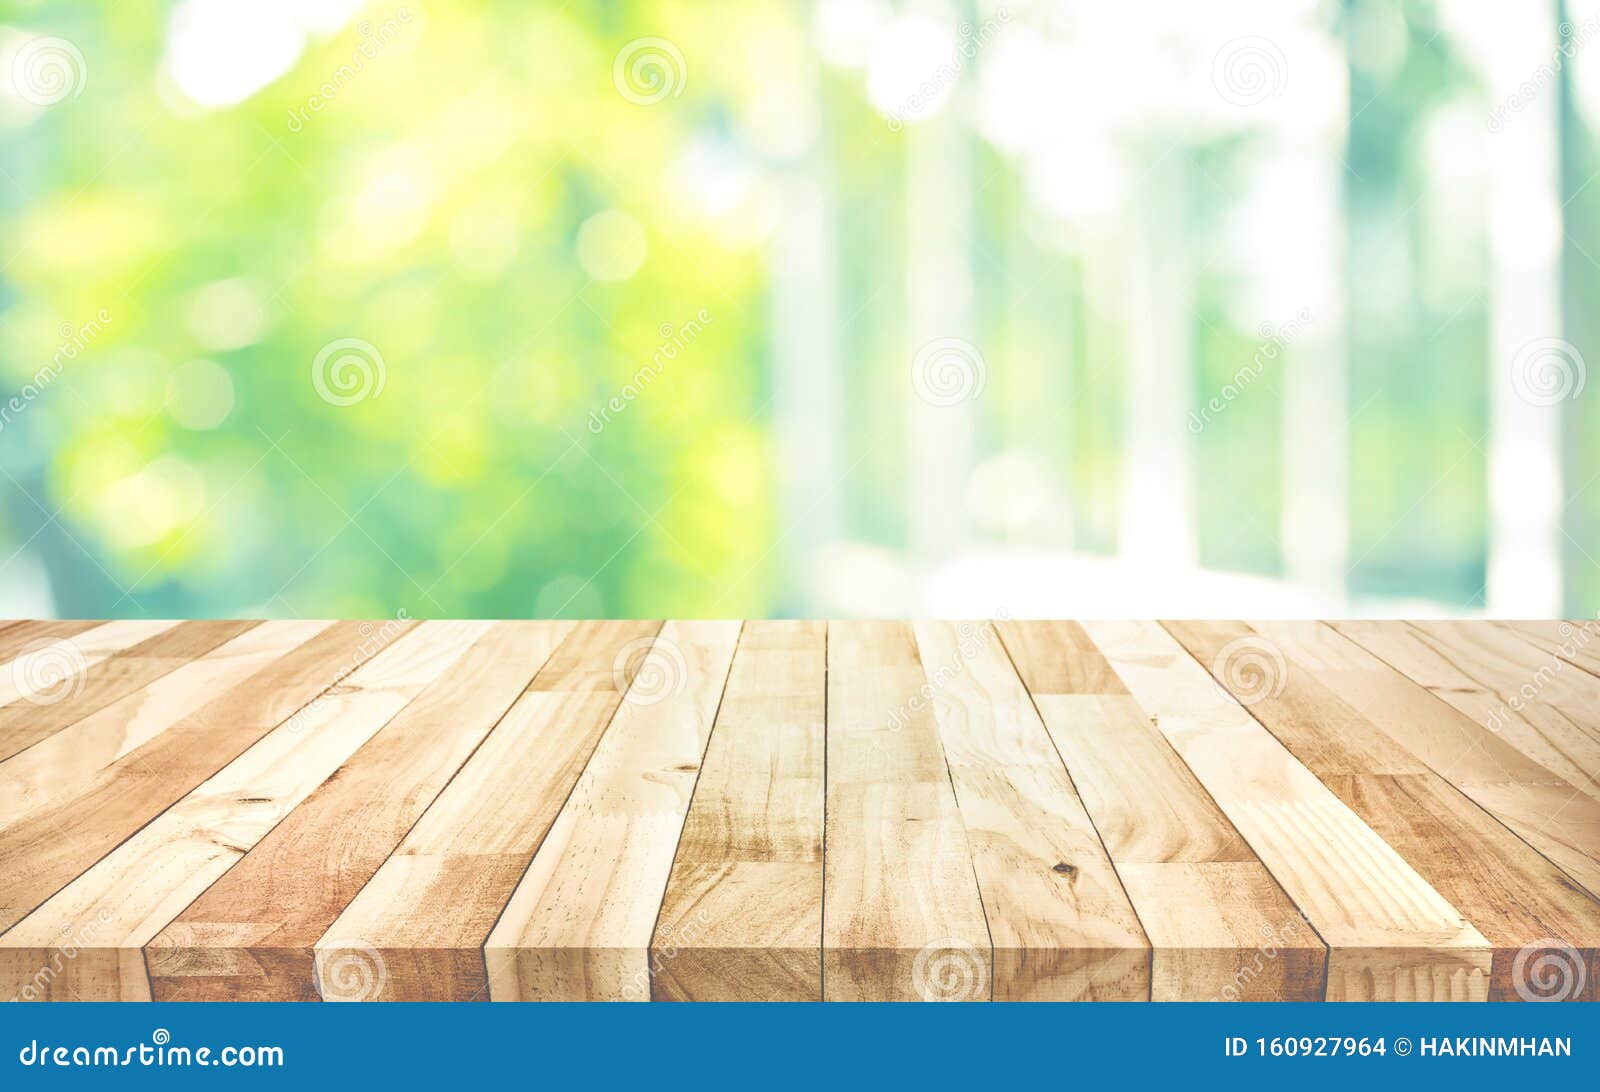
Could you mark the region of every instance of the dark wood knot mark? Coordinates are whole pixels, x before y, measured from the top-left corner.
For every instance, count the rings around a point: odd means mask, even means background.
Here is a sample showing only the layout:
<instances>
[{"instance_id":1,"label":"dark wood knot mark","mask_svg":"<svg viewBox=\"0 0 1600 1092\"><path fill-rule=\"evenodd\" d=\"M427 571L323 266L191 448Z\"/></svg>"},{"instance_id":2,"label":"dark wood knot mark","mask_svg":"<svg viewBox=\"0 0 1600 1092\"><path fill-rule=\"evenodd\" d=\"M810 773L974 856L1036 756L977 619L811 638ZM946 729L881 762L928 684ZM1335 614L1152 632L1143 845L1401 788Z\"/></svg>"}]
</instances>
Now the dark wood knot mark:
<instances>
[{"instance_id":1,"label":"dark wood knot mark","mask_svg":"<svg viewBox=\"0 0 1600 1092\"><path fill-rule=\"evenodd\" d=\"M1065 876L1072 876L1076 874L1077 868L1069 863L1061 862L1052 866L1052 871Z\"/></svg>"},{"instance_id":2,"label":"dark wood knot mark","mask_svg":"<svg viewBox=\"0 0 1600 1092\"><path fill-rule=\"evenodd\" d=\"M684 763L672 768L677 772L695 772L698 768L696 764Z\"/></svg>"},{"instance_id":3,"label":"dark wood knot mark","mask_svg":"<svg viewBox=\"0 0 1600 1092\"><path fill-rule=\"evenodd\" d=\"M238 801L242 804L266 804L272 802L272 798L268 797L244 797Z\"/></svg>"}]
</instances>

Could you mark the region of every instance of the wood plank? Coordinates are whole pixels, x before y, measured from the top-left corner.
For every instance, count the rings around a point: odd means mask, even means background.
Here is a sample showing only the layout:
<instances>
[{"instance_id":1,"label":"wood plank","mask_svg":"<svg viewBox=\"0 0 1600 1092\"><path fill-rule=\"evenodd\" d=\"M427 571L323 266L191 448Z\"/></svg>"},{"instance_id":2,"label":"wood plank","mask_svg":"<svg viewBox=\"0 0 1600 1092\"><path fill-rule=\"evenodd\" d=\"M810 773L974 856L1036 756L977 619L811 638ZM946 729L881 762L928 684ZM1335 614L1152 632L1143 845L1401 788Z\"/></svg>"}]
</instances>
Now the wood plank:
<instances>
[{"instance_id":1,"label":"wood plank","mask_svg":"<svg viewBox=\"0 0 1600 1092\"><path fill-rule=\"evenodd\" d=\"M1558 656L1593 675L1600 676L1600 620L1591 619L1586 621L1505 621L1492 624L1516 633L1522 639L1549 654Z\"/></svg>"},{"instance_id":2,"label":"wood plank","mask_svg":"<svg viewBox=\"0 0 1600 1092\"><path fill-rule=\"evenodd\" d=\"M928 686L910 625L896 622L834 622L828 628L827 792L823 947L825 1000L989 1000L993 951L973 871L972 859L934 715L923 693Z\"/></svg>"},{"instance_id":3,"label":"wood plank","mask_svg":"<svg viewBox=\"0 0 1600 1092\"><path fill-rule=\"evenodd\" d=\"M1500 736L1325 623L1316 622L1258 622L1253 625L1339 697L1556 864L1592 894L1600 894L1600 803L1525 755Z\"/></svg>"},{"instance_id":4,"label":"wood plank","mask_svg":"<svg viewBox=\"0 0 1600 1092\"><path fill-rule=\"evenodd\" d=\"M409 640L390 645L347 676L334 694L303 719L286 720L0 937L0 996L107 1001L152 999L142 949L154 936L347 760L349 756L455 662L489 626L482 622L425 622ZM74 956L55 971L53 952L63 936L77 937Z\"/></svg>"},{"instance_id":5,"label":"wood plank","mask_svg":"<svg viewBox=\"0 0 1600 1092\"><path fill-rule=\"evenodd\" d=\"M154 998L160 1001L318 1001L313 947L403 839L412 826L515 702L573 626L572 622L508 622L495 624L443 673L224 875L145 947Z\"/></svg>"},{"instance_id":6,"label":"wood plank","mask_svg":"<svg viewBox=\"0 0 1600 1092\"><path fill-rule=\"evenodd\" d=\"M487 1000L488 990L484 944L622 700L617 665L660 631L658 622L584 622L575 627L523 694L362 890L316 944L317 971L324 981L363 980L371 973L374 998L384 1000Z\"/></svg>"},{"instance_id":7,"label":"wood plank","mask_svg":"<svg viewBox=\"0 0 1600 1092\"><path fill-rule=\"evenodd\" d=\"M226 765L268 732L327 691L339 677L370 656L374 640L370 623L337 623L102 770L82 790L54 800L0 831L0 931L9 928L157 815ZM381 631L390 641L403 638L414 623L397 621Z\"/></svg>"},{"instance_id":8,"label":"wood plank","mask_svg":"<svg viewBox=\"0 0 1600 1092\"><path fill-rule=\"evenodd\" d=\"M1099 836L1038 713L992 624L924 621L913 624L920 658L935 695L932 703L967 839L993 947L993 996L995 1000L1149 1000L1151 947Z\"/></svg>"},{"instance_id":9,"label":"wood plank","mask_svg":"<svg viewBox=\"0 0 1600 1092\"><path fill-rule=\"evenodd\" d=\"M641 670L654 676L648 696L640 700L637 679L489 936L484 951L491 1000L650 1000L649 948L684 821L738 640L739 622L672 622L665 623L650 653L657 661Z\"/></svg>"},{"instance_id":10,"label":"wood plank","mask_svg":"<svg viewBox=\"0 0 1600 1092\"><path fill-rule=\"evenodd\" d=\"M0 827L7 826L48 802L80 790L103 769L132 752L203 705L331 626L328 621L276 621L262 623L129 695L42 740L0 764Z\"/></svg>"},{"instance_id":11,"label":"wood plank","mask_svg":"<svg viewBox=\"0 0 1600 1092\"><path fill-rule=\"evenodd\" d=\"M49 642L74 638L104 624L94 620L73 620L47 621L15 621L8 624L0 634L0 664L8 665L23 652L26 647L40 641Z\"/></svg>"},{"instance_id":12,"label":"wood plank","mask_svg":"<svg viewBox=\"0 0 1600 1092\"><path fill-rule=\"evenodd\" d=\"M651 945L652 999L695 1001L817 1001L822 999L821 961L826 680L826 624L819 622L751 622L745 624L681 837Z\"/></svg>"},{"instance_id":13,"label":"wood plank","mask_svg":"<svg viewBox=\"0 0 1600 1092\"><path fill-rule=\"evenodd\" d=\"M1168 743L1081 626L1073 622L1005 622L999 630L1099 832L1152 946L1151 998L1160 1001L1245 1000L1274 1001L1321 1000L1325 987L1327 950L1296 907Z\"/></svg>"},{"instance_id":14,"label":"wood plank","mask_svg":"<svg viewBox=\"0 0 1600 1092\"><path fill-rule=\"evenodd\" d=\"M1251 704L1251 713L1465 917L1494 947L1490 1000L1516 1000L1527 984L1514 982L1513 965L1521 950L1546 938L1559 938L1593 965L1600 946L1600 905L1550 862L1314 678L1296 661L1244 622L1168 622L1167 628L1221 683L1239 685L1226 672L1228 650L1246 644L1265 645L1277 655L1278 683ZM1588 976L1588 994L1595 993L1596 980Z\"/></svg>"},{"instance_id":15,"label":"wood plank","mask_svg":"<svg viewBox=\"0 0 1600 1092\"><path fill-rule=\"evenodd\" d=\"M1403 859L1276 740L1156 623L1085 621L1084 628L1163 735L1329 947L1329 1000L1484 1000L1487 996L1492 957L1487 940Z\"/></svg>"},{"instance_id":16,"label":"wood plank","mask_svg":"<svg viewBox=\"0 0 1600 1092\"><path fill-rule=\"evenodd\" d=\"M95 631L80 637L54 641L48 646L24 654L14 662L12 672L0 674L23 692L20 698L0 710L0 762L69 725L96 712L259 624L252 621L198 621L177 623L112 623L134 627L115 639L120 642L156 626L166 627L135 643L111 650L106 643L90 644ZM50 672L60 669L67 671L66 678Z\"/></svg>"},{"instance_id":17,"label":"wood plank","mask_svg":"<svg viewBox=\"0 0 1600 1092\"><path fill-rule=\"evenodd\" d=\"M1600 801L1600 742L1572 717L1570 707L1578 695L1560 690L1559 676L1584 674L1550 655L1533 652L1509 637L1487 642L1468 631L1429 630L1406 623L1334 622L1335 629L1501 737L1539 765ZM1554 697L1563 699L1562 708L1549 703Z\"/></svg>"}]
</instances>

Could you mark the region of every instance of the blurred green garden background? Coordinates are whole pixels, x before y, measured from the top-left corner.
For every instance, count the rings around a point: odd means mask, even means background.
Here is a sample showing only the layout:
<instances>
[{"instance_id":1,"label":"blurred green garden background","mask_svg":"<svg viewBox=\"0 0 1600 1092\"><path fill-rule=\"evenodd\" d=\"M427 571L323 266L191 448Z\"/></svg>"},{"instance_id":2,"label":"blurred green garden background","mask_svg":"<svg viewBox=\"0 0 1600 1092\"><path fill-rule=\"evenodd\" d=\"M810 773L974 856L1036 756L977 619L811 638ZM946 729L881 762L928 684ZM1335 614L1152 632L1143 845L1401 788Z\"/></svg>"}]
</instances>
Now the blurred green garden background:
<instances>
[{"instance_id":1,"label":"blurred green garden background","mask_svg":"<svg viewBox=\"0 0 1600 1092\"><path fill-rule=\"evenodd\" d=\"M1360 1L1283 3L591 2L75 4L8 0L0 15L0 395L0 612L8 616L724 616L972 613L1597 613L1600 393L1587 389L1586 359L1600 359L1600 4Z\"/></svg>"}]
</instances>

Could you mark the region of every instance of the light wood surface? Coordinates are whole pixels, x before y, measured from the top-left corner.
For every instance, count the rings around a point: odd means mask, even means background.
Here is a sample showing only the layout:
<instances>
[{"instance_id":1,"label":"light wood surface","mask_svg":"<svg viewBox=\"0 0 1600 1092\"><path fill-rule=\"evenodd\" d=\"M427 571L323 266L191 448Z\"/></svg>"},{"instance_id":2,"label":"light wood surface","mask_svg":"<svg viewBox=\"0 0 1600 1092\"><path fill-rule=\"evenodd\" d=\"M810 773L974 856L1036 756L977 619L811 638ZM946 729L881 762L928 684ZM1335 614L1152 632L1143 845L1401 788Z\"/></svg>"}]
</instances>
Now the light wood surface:
<instances>
[{"instance_id":1,"label":"light wood surface","mask_svg":"<svg viewBox=\"0 0 1600 1092\"><path fill-rule=\"evenodd\" d=\"M1162 735L1081 626L1074 622L1016 622L1003 624L1000 631L1103 840L1152 946L1150 993L1153 1000L1316 1000L1323 996L1327 948Z\"/></svg>"},{"instance_id":2,"label":"light wood surface","mask_svg":"<svg viewBox=\"0 0 1600 1092\"><path fill-rule=\"evenodd\" d=\"M820 622L752 622L744 627L683 830L651 944L650 988L653 999L691 1001L820 1000L823 991L818 940L822 927L826 688L826 625Z\"/></svg>"},{"instance_id":3,"label":"light wood surface","mask_svg":"<svg viewBox=\"0 0 1600 1092\"><path fill-rule=\"evenodd\" d=\"M1181 1000L1596 999L1600 978L1600 652L1581 622L410 622L3 622L0 638L0 999L41 1000Z\"/></svg>"}]
</instances>

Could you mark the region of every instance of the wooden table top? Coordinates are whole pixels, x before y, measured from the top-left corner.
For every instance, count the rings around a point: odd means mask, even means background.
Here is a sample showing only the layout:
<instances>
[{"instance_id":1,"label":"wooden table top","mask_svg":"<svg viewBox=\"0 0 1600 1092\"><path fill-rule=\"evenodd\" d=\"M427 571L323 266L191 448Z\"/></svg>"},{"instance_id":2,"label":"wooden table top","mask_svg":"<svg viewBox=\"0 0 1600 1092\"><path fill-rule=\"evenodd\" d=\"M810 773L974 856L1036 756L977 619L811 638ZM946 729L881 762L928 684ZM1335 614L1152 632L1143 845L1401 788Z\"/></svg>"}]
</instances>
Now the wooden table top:
<instances>
[{"instance_id":1,"label":"wooden table top","mask_svg":"<svg viewBox=\"0 0 1600 1092\"><path fill-rule=\"evenodd\" d=\"M258 1000L757 999L831 1000L1596 999L1600 985L1600 624L1551 622L478 622L16 621L0 625L0 999Z\"/></svg>"}]
</instances>

